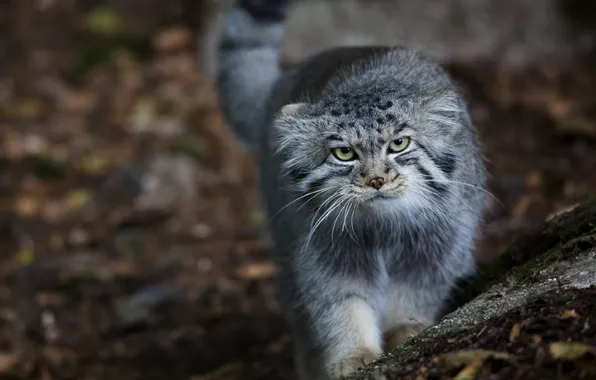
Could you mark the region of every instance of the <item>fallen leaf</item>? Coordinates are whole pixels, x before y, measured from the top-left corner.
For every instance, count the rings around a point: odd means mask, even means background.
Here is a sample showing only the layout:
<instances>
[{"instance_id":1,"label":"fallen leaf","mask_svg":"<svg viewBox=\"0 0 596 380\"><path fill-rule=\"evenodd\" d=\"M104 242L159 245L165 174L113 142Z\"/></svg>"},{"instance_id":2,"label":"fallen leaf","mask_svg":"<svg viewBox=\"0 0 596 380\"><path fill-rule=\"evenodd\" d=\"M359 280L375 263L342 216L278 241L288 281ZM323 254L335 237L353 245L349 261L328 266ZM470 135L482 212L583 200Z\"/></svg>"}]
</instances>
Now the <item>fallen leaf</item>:
<instances>
[{"instance_id":1,"label":"fallen leaf","mask_svg":"<svg viewBox=\"0 0 596 380\"><path fill-rule=\"evenodd\" d=\"M525 178L526 186L529 189L538 189L542 186L543 182L543 178L542 173L538 170L534 170L527 174Z\"/></svg>"},{"instance_id":2,"label":"fallen leaf","mask_svg":"<svg viewBox=\"0 0 596 380\"><path fill-rule=\"evenodd\" d=\"M556 99L549 104L549 112L552 118L559 119L565 117L570 113L571 108L571 104L567 100L561 99Z\"/></svg>"},{"instance_id":3,"label":"fallen leaf","mask_svg":"<svg viewBox=\"0 0 596 380\"><path fill-rule=\"evenodd\" d=\"M66 202L68 206L71 210L78 210L83 206L90 200L91 196L90 192L85 189L80 189L72 191L67 195Z\"/></svg>"},{"instance_id":4,"label":"fallen leaf","mask_svg":"<svg viewBox=\"0 0 596 380\"><path fill-rule=\"evenodd\" d=\"M452 369L467 365L473 361L478 359L485 360L491 357L504 360L514 358L514 356L508 353L491 350L477 349L470 349L447 353L434 358L433 361L439 366L446 369Z\"/></svg>"},{"instance_id":5,"label":"fallen leaf","mask_svg":"<svg viewBox=\"0 0 596 380\"><path fill-rule=\"evenodd\" d=\"M17 258L20 264L25 266L31 264L35 259L35 253L32 249L28 248L22 248L17 254Z\"/></svg>"},{"instance_id":6,"label":"fallen leaf","mask_svg":"<svg viewBox=\"0 0 596 380\"><path fill-rule=\"evenodd\" d=\"M5 373L10 371L15 365L18 361L20 356L17 352L10 352L8 353L0 353L0 373Z\"/></svg>"},{"instance_id":7,"label":"fallen leaf","mask_svg":"<svg viewBox=\"0 0 596 380\"><path fill-rule=\"evenodd\" d=\"M199 161L204 158L206 149L205 144L201 141L197 139L186 137L175 140L170 147L170 151L172 154L186 156L192 159Z\"/></svg>"},{"instance_id":8,"label":"fallen leaf","mask_svg":"<svg viewBox=\"0 0 596 380\"><path fill-rule=\"evenodd\" d=\"M549 349L552 357L556 360L560 359L565 360L569 360L574 361L582 358L586 355L594 356L594 360L596 360L596 347L588 345L583 343L577 342L555 342L550 344Z\"/></svg>"},{"instance_id":9,"label":"fallen leaf","mask_svg":"<svg viewBox=\"0 0 596 380\"><path fill-rule=\"evenodd\" d=\"M90 174L101 174L105 172L108 167L108 163L106 159L98 155L89 155L81 158L79 163L79 167L84 171Z\"/></svg>"},{"instance_id":10,"label":"fallen leaf","mask_svg":"<svg viewBox=\"0 0 596 380\"><path fill-rule=\"evenodd\" d=\"M264 211L256 211L252 213L250 217L251 221L251 225L254 227L260 227L264 225L266 219L266 215Z\"/></svg>"},{"instance_id":11,"label":"fallen leaf","mask_svg":"<svg viewBox=\"0 0 596 380\"><path fill-rule=\"evenodd\" d=\"M254 263L249 264L241 267L236 270L236 275L244 279L248 279L252 280L257 279L262 279L271 277L275 274L276 270L275 266L272 262L266 261L268 262Z\"/></svg>"},{"instance_id":12,"label":"fallen leaf","mask_svg":"<svg viewBox=\"0 0 596 380\"><path fill-rule=\"evenodd\" d=\"M509 337L509 342L511 343L515 343L519 337L521 332L521 328L520 324L514 324L510 332Z\"/></svg>"},{"instance_id":13,"label":"fallen leaf","mask_svg":"<svg viewBox=\"0 0 596 380\"><path fill-rule=\"evenodd\" d=\"M470 380L474 379L482 367L486 358L480 357L473 360L464 367L454 378L454 380Z\"/></svg>"},{"instance_id":14,"label":"fallen leaf","mask_svg":"<svg viewBox=\"0 0 596 380\"><path fill-rule=\"evenodd\" d=\"M43 154L47 151L49 145L47 141L42 137L35 134L26 134L23 138L23 147L26 154L30 155Z\"/></svg>"},{"instance_id":15,"label":"fallen leaf","mask_svg":"<svg viewBox=\"0 0 596 380\"><path fill-rule=\"evenodd\" d=\"M160 32L156 37L153 42L154 49L160 53L172 52L170 51L181 50L190 47L192 40L192 35L188 29L181 27L173 27Z\"/></svg>"},{"instance_id":16,"label":"fallen leaf","mask_svg":"<svg viewBox=\"0 0 596 380\"><path fill-rule=\"evenodd\" d=\"M111 270L114 275L118 277L133 277L139 275L139 269L137 265L133 262L129 260L119 260L111 263L110 266Z\"/></svg>"},{"instance_id":17,"label":"fallen leaf","mask_svg":"<svg viewBox=\"0 0 596 380\"><path fill-rule=\"evenodd\" d=\"M38 99L31 98L33 99L23 99L12 104L7 110L7 114L11 117L19 119L32 119L38 117L41 113L43 107L43 103Z\"/></svg>"},{"instance_id":18,"label":"fallen leaf","mask_svg":"<svg viewBox=\"0 0 596 380\"><path fill-rule=\"evenodd\" d=\"M21 196L16 200L15 207L16 211L20 216L25 217L30 217L38 214L40 207L39 201L33 197L27 196Z\"/></svg>"},{"instance_id":19,"label":"fallen leaf","mask_svg":"<svg viewBox=\"0 0 596 380\"><path fill-rule=\"evenodd\" d=\"M91 111L95 107L96 103L96 99L92 94L81 92L69 91L61 98L59 103L60 109L66 112L70 113L81 114L85 114Z\"/></svg>"},{"instance_id":20,"label":"fallen leaf","mask_svg":"<svg viewBox=\"0 0 596 380\"><path fill-rule=\"evenodd\" d=\"M580 315L573 309L569 310L564 310L561 316L561 319L569 319L571 318L576 319L580 318Z\"/></svg>"},{"instance_id":21,"label":"fallen leaf","mask_svg":"<svg viewBox=\"0 0 596 380\"><path fill-rule=\"evenodd\" d=\"M211 228L208 225L200 223L195 225L191 228L190 233L195 237L201 239L207 238L212 232Z\"/></svg>"},{"instance_id":22,"label":"fallen leaf","mask_svg":"<svg viewBox=\"0 0 596 380\"><path fill-rule=\"evenodd\" d=\"M511 217L514 219L522 219L527 212L530 206L533 201L532 197L528 195L523 195L513 207L511 211Z\"/></svg>"},{"instance_id":23,"label":"fallen leaf","mask_svg":"<svg viewBox=\"0 0 596 380\"><path fill-rule=\"evenodd\" d=\"M566 135L584 137L586 136L591 137L596 137L596 121L591 119L575 116L577 117L567 117L556 120L555 129L558 134L562 135Z\"/></svg>"},{"instance_id":24,"label":"fallen leaf","mask_svg":"<svg viewBox=\"0 0 596 380\"><path fill-rule=\"evenodd\" d=\"M102 34L112 34L119 31L121 27L122 21L119 14L115 10L108 7L98 7L90 12L87 19L87 26L89 31L93 33Z\"/></svg>"}]
</instances>

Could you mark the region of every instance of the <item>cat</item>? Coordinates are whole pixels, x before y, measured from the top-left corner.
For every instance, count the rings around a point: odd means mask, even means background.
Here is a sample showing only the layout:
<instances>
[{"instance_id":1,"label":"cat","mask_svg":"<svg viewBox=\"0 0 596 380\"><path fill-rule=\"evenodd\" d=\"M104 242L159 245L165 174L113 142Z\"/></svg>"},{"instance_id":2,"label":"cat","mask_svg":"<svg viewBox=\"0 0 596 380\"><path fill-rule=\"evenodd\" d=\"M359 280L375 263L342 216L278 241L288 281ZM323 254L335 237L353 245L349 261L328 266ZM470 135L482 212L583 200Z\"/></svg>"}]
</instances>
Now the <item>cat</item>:
<instances>
[{"instance_id":1,"label":"cat","mask_svg":"<svg viewBox=\"0 0 596 380\"><path fill-rule=\"evenodd\" d=\"M259 183L274 246L273 259L279 269L279 300L291 330L298 379L342 379L392 349L408 337L435 323L458 278L470 276L476 271L473 254L481 224L486 192L486 171L479 138L469 116L465 99L445 71L425 55L405 46L375 46L339 47L322 51L282 73L279 62L287 3L279 0L243 0L228 14L217 53L217 91L223 115L241 142L258 156Z\"/></svg>"}]
</instances>

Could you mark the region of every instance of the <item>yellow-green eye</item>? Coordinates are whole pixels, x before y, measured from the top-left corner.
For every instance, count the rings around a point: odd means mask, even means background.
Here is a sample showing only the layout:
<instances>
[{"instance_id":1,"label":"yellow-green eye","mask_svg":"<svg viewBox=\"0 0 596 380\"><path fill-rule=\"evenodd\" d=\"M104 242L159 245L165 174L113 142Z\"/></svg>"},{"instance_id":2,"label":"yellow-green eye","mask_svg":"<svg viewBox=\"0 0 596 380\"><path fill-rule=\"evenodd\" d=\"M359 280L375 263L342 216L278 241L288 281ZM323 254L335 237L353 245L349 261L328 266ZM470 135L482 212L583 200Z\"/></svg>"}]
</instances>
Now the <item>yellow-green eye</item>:
<instances>
[{"instance_id":1,"label":"yellow-green eye","mask_svg":"<svg viewBox=\"0 0 596 380\"><path fill-rule=\"evenodd\" d=\"M355 159L356 157L354 150L348 147L341 147L332 149L333 156L342 161L349 161Z\"/></svg>"},{"instance_id":2,"label":"yellow-green eye","mask_svg":"<svg viewBox=\"0 0 596 380\"><path fill-rule=\"evenodd\" d=\"M410 138L406 137L404 137L391 141L389 145L389 151L392 153L398 153L404 150L408 147L410 142Z\"/></svg>"}]
</instances>

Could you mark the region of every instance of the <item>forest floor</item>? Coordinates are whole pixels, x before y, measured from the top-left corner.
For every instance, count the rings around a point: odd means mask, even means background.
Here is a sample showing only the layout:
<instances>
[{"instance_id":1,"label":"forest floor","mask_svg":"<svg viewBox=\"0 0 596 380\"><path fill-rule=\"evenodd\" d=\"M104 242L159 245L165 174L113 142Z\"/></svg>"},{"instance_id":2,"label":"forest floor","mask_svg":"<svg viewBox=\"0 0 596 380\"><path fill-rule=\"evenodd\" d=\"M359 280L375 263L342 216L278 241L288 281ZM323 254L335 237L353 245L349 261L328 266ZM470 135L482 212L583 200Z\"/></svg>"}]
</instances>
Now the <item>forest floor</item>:
<instances>
[{"instance_id":1,"label":"forest floor","mask_svg":"<svg viewBox=\"0 0 596 380\"><path fill-rule=\"evenodd\" d=\"M276 302L275 269L270 262L256 186L253 156L243 152L221 118L211 85L197 72L190 32L181 28L161 29L142 36L121 33L109 12L96 14L86 23L64 23L63 12L36 24L26 43L36 47L24 52L2 45L0 52L14 51L15 59L0 62L0 247L0 378L5 379L269 379L292 379L291 341ZM481 263L499 254L521 231L543 220L548 214L596 196L596 67L593 57L567 64L548 63L522 70L505 69L486 63L452 63L447 66L469 98L471 113L484 145L491 175L490 190L495 197L487 206L487 223L477 255ZM533 310L517 310L532 333L509 345L505 339L511 329L507 317L482 332L482 348L518 350L526 360L513 365L509 357L485 369L504 379L548 378L534 359L541 345L562 337L549 335L549 327L567 310L576 310L572 331L585 341L596 341L593 318L589 329L582 330L587 317L594 314L594 290L586 291L584 303L555 296L543 300ZM424 362L401 377L442 378L437 369ZM553 364L559 373L576 376L576 369ZM457 344L466 348L467 336L461 336ZM8 13L0 11L0 27ZM442 353L440 344L432 355Z\"/></svg>"}]
</instances>

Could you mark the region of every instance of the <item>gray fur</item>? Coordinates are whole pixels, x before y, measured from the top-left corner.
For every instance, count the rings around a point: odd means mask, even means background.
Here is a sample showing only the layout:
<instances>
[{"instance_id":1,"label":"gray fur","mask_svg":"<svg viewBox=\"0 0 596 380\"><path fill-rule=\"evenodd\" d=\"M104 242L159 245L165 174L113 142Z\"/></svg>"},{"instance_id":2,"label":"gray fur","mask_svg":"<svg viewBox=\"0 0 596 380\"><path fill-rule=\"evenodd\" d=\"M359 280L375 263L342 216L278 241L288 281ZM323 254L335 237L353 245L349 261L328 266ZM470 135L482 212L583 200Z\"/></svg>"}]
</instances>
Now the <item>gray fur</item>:
<instances>
[{"instance_id":1,"label":"gray fur","mask_svg":"<svg viewBox=\"0 0 596 380\"><path fill-rule=\"evenodd\" d=\"M435 322L457 279L472 274L475 268L472 252L482 218L486 181L485 169L478 141L463 99L444 71L430 60L407 48L366 47L333 49L314 56L293 70L283 74L278 71L275 47L281 42L281 33L264 33L281 25L262 25L236 9L227 23L248 28L241 35L224 32L223 41L234 42L234 49L219 49L219 91L225 115L240 138L255 149L259 159L260 184L275 247L274 259L280 270L280 301L293 332L298 375L300 379L336 379L349 373L386 350L382 339L399 340ZM349 146L357 152L359 159L347 162L338 161L329 152L335 146ZM389 155L388 144L399 137L411 137L410 145L401 153ZM378 190L365 185L372 177L385 177L385 185ZM305 103L288 115L279 111L285 104Z\"/></svg>"}]
</instances>

